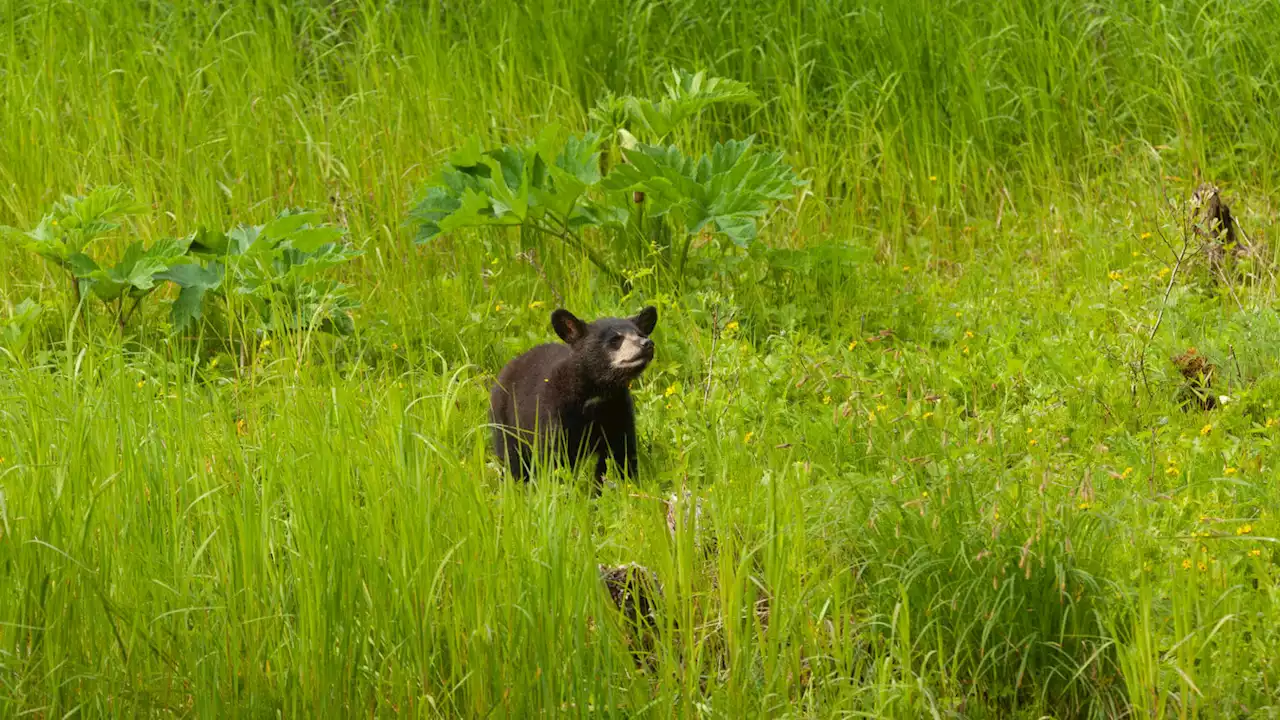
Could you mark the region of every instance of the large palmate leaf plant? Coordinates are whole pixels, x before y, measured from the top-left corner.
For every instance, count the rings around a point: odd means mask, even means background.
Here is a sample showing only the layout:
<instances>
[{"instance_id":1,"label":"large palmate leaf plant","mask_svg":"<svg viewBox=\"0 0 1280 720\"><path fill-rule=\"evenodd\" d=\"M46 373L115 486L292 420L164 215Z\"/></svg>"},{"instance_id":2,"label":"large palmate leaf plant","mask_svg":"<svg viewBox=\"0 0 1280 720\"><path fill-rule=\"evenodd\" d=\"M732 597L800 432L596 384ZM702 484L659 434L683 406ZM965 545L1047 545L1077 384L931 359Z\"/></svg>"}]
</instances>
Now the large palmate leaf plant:
<instances>
[{"instance_id":1,"label":"large palmate leaf plant","mask_svg":"<svg viewBox=\"0 0 1280 720\"><path fill-rule=\"evenodd\" d=\"M173 332L184 333L198 329L211 307L233 311L241 330L287 332L312 329L340 334L352 331L351 310L357 305L348 287L324 274L359 254L343 241L345 230L322 223L318 213L287 209L265 225L236 227L228 231L202 229L184 238L165 238L148 245L128 234L127 219L144 211L123 188L104 185L81 196L65 196L29 231L5 229L18 243L65 273L74 292L77 313L94 297L111 310L121 330L136 314L143 301L169 282L178 288L168 310ZM230 335L230 322L214 330Z\"/></svg>"},{"instance_id":2,"label":"large palmate leaf plant","mask_svg":"<svg viewBox=\"0 0 1280 720\"><path fill-rule=\"evenodd\" d=\"M625 276L610 257L609 248L655 246L678 277L684 277L690 249L698 236L721 236L740 248L757 240L760 223L772 205L788 198L804 184L779 152L760 149L751 138L723 141L701 156L690 156L668 141L673 129L694 120L703 109L719 103L754 103L755 97L741 82L675 71L662 99L607 96L591 114L594 129L582 134L565 134L558 126L547 127L536 139L489 149L475 136L448 157L421 193L410 214L419 244L463 228L518 227L549 236L586 255L605 275L625 285ZM619 162L608 161L614 151L619 154Z\"/></svg>"}]
</instances>

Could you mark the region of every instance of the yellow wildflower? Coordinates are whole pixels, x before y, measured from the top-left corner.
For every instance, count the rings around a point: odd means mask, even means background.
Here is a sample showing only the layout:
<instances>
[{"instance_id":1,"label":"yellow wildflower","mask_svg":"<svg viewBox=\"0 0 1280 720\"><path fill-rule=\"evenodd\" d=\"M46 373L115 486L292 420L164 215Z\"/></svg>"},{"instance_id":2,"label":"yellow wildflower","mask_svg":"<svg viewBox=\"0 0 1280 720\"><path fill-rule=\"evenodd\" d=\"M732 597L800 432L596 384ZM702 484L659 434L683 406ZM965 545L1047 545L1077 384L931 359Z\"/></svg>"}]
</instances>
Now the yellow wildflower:
<instances>
[{"instance_id":1,"label":"yellow wildflower","mask_svg":"<svg viewBox=\"0 0 1280 720\"><path fill-rule=\"evenodd\" d=\"M824 405L830 404L830 403L832 399L830 395L825 395L822 401Z\"/></svg>"},{"instance_id":2,"label":"yellow wildflower","mask_svg":"<svg viewBox=\"0 0 1280 720\"><path fill-rule=\"evenodd\" d=\"M139 380L137 383L137 388L141 389L142 388L144 387L146 383L145 380Z\"/></svg>"},{"instance_id":3,"label":"yellow wildflower","mask_svg":"<svg viewBox=\"0 0 1280 720\"><path fill-rule=\"evenodd\" d=\"M853 339L848 346L848 350L851 351L855 349L858 345L858 341L854 340Z\"/></svg>"},{"instance_id":4,"label":"yellow wildflower","mask_svg":"<svg viewBox=\"0 0 1280 720\"><path fill-rule=\"evenodd\" d=\"M504 306L500 303L499 303L495 305L495 310L496 312L500 312L503 310Z\"/></svg>"},{"instance_id":5,"label":"yellow wildflower","mask_svg":"<svg viewBox=\"0 0 1280 720\"><path fill-rule=\"evenodd\" d=\"M1200 433L1203 436L1207 436L1212 432L1213 426L1212 424L1206 424L1201 428Z\"/></svg>"},{"instance_id":6,"label":"yellow wildflower","mask_svg":"<svg viewBox=\"0 0 1280 720\"><path fill-rule=\"evenodd\" d=\"M1269 429L1275 427L1278 423L1277 418L1268 418L1265 423L1265 427Z\"/></svg>"},{"instance_id":7,"label":"yellow wildflower","mask_svg":"<svg viewBox=\"0 0 1280 720\"><path fill-rule=\"evenodd\" d=\"M876 420L876 415L873 411L868 414L868 422L873 424Z\"/></svg>"},{"instance_id":8,"label":"yellow wildflower","mask_svg":"<svg viewBox=\"0 0 1280 720\"><path fill-rule=\"evenodd\" d=\"M972 338L974 337L974 333L970 330L966 330L964 334L965 338Z\"/></svg>"},{"instance_id":9,"label":"yellow wildflower","mask_svg":"<svg viewBox=\"0 0 1280 720\"><path fill-rule=\"evenodd\" d=\"M673 383L664 391L664 397L669 397L677 393L678 389L677 385Z\"/></svg>"},{"instance_id":10,"label":"yellow wildflower","mask_svg":"<svg viewBox=\"0 0 1280 720\"><path fill-rule=\"evenodd\" d=\"M1229 476L1237 474L1237 469L1234 467L1228 466L1224 468L1223 472L1225 476Z\"/></svg>"},{"instance_id":11,"label":"yellow wildflower","mask_svg":"<svg viewBox=\"0 0 1280 720\"><path fill-rule=\"evenodd\" d=\"M1259 557L1262 553L1261 549L1254 549L1249 552L1249 556L1255 557Z\"/></svg>"},{"instance_id":12,"label":"yellow wildflower","mask_svg":"<svg viewBox=\"0 0 1280 720\"><path fill-rule=\"evenodd\" d=\"M545 303L542 301L534 301L528 304L528 309L539 309L543 307Z\"/></svg>"},{"instance_id":13,"label":"yellow wildflower","mask_svg":"<svg viewBox=\"0 0 1280 720\"><path fill-rule=\"evenodd\" d=\"M905 272L910 272L912 268L911 267L910 265L904 265L901 269Z\"/></svg>"},{"instance_id":14,"label":"yellow wildflower","mask_svg":"<svg viewBox=\"0 0 1280 720\"><path fill-rule=\"evenodd\" d=\"M937 181L937 177L936 175L932 175L928 177L931 182L935 182Z\"/></svg>"},{"instance_id":15,"label":"yellow wildflower","mask_svg":"<svg viewBox=\"0 0 1280 720\"><path fill-rule=\"evenodd\" d=\"M1121 272L1117 270L1113 270L1108 273L1109 279L1116 281L1120 280L1122 276Z\"/></svg>"},{"instance_id":16,"label":"yellow wildflower","mask_svg":"<svg viewBox=\"0 0 1280 720\"><path fill-rule=\"evenodd\" d=\"M1246 524L1239 527L1236 532L1237 535L1241 535L1248 534L1252 532L1252 528L1251 524Z\"/></svg>"},{"instance_id":17,"label":"yellow wildflower","mask_svg":"<svg viewBox=\"0 0 1280 720\"><path fill-rule=\"evenodd\" d=\"M1169 464L1166 469L1166 475L1171 476L1177 476L1180 472L1177 466L1173 464Z\"/></svg>"},{"instance_id":18,"label":"yellow wildflower","mask_svg":"<svg viewBox=\"0 0 1280 720\"><path fill-rule=\"evenodd\" d=\"M1192 565L1192 561L1189 559L1184 559L1182 562L1182 569L1190 569Z\"/></svg>"},{"instance_id":19,"label":"yellow wildflower","mask_svg":"<svg viewBox=\"0 0 1280 720\"><path fill-rule=\"evenodd\" d=\"M881 404L877 404L876 407L876 412L880 412L884 411L888 409L886 405Z\"/></svg>"},{"instance_id":20,"label":"yellow wildflower","mask_svg":"<svg viewBox=\"0 0 1280 720\"><path fill-rule=\"evenodd\" d=\"M1132 476L1134 471L1133 467L1126 467L1122 473L1121 476L1122 479L1126 479Z\"/></svg>"},{"instance_id":21,"label":"yellow wildflower","mask_svg":"<svg viewBox=\"0 0 1280 720\"><path fill-rule=\"evenodd\" d=\"M247 433L246 426L246 422L243 418L236 420L236 430L238 434L243 436Z\"/></svg>"},{"instance_id":22,"label":"yellow wildflower","mask_svg":"<svg viewBox=\"0 0 1280 720\"><path fill-rule=\"evenodd\" d=\"M1162 268L1157 272L1158 277L1162 279L1167 276L1171 273L1171 269L1167 266Z\"/></svg>"},{"instance_id":23,"label":"yellow wildflower","mask_svg":"<svg viewBox=\"0 0 1280 720\"><path fill-rule=\"evenodd\" d=\"M725 331L733 331L738 329L739 325L738 321L730 321L725 327Z\"/></svg>"},{"instance_id":24,"label":"yellow wildflower","mask_svg":"<svg viewBox=\"0 0 1280 720\"><path fill-rule=\"evenodd\" d=\"M963 346L962 350L963 354L968 355L970 352L970 347L966 345L967 346Z\"/></svg>"},{"instance_id":25,"label":"yellow wildflower","mask_svg":"<svg viewBox=\"0 0 1280 720\"><path fill-rule=\"evenodd\" d=\"M922 419L926 420L932 417L935 414L931 411L927 411L922 415Z\"/></svg>"},{"instance_id":26,"label":"yellow wildflower","mask_svg":"<svg viewBox=\"0 0 1280 720\"><path fill-rule=\"evenodd\" d=\"M1141 239L1148 239L1152 236L1152 232L1143 232L1140 236Z\"/></svg>"},{"instance_id":27,"label":"yellow wildflower","mask_svg":"<svg viewBox=\"0 0 1280 720\"><path fill-rule=\"evenodd\" d=\"M1204 561L1200 561L1197 565L1199 571L1203 572L1207 571L1207 565Z\"/></svg>"},{"instance_id":28,"label":"yellow wildflower","mask_svg":"<svg viewBox=\"0 0 1280 720\"><path fill-rule=\"evenodd\" d=\"M1091 507L1091 503L1086 501L1078 504L1078 509L1087 510Z\"/></svg>"},{"instance_id":29,"label":"yellow wildflower","mask_svg":"<svg viewBox=\"0 0 1280 720\"><path fill-rule=\"evenodd\" d=\"M750 443L753 437L754 433L753 431L748 431L744 436L743 440L744 444Z\"/></svg>"}]
</instances>

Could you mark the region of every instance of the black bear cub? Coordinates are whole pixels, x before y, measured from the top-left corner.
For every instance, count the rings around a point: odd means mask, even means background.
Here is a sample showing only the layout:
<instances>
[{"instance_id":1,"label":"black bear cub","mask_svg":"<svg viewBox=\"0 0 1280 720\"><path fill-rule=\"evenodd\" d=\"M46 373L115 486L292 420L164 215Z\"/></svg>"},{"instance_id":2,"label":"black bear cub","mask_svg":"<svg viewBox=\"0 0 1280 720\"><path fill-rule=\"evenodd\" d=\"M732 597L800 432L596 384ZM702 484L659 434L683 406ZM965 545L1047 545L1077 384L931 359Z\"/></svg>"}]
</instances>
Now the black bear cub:
<instances>
[{"instance_id":1,"label":"black bear cub","mask_svg":"<svg viewBox=\"0 0 1280 720\"><path fill-rule=\"evenodd\" d=\"M552 327L565 344L541 344L511 361L500 373L490 395L494 450L518 480L527 480L535 456L567 461L572 468L586 456L596 455L595 490L599 490L610 458L626 477L634 478L637 467L637 444L633 404L629 389L630 382L640 375L654 357L654 344L649 337L657 323L657 310L650 305L631 318L602 318L588 324L561 308L551 314Z\"/></svg>"}]
</instances>

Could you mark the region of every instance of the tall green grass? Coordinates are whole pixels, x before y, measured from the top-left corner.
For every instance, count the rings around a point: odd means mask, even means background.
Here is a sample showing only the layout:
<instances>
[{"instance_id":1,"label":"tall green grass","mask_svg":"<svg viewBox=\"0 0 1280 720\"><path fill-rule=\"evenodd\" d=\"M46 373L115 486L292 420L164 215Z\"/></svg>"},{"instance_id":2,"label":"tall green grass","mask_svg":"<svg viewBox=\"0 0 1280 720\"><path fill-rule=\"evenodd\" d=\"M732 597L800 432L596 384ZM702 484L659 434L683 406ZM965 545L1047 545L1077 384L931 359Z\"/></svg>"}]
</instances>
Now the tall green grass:
<instances>
[{"instance_id":1,"label":"tall green grass","mask_svg":"<svg viewBox=\"0 0 1280 720\"><path fill-rule=\"evenodd\" d=\"M0 10L0 225L30 226L62 191L121 182L156 210L125 233L153 238L268 218L288 204L325 209L366 253L345 272L365 300L353 339L271 337L245 359L198 353L166 336L159 311L125 337L103 318L72 319L65 282L9 241L0 245L0 322L26 296L48 305L30 348L0 355L0 716L450 716L1263 717L1276 713L1276 459L1280 420L1274 236L1280 22L1270 3L748 2L724 8L704 2L243 3L13 2ZM702 68L752 84L763 105L714 113L681 141L693 147L752 132L783 148L813 185L768 221L761 246L744 253L701 248L692 282L673 284L658 265L625 297L574 254L543 247L534 268L513 235L468 233L416 249L401 223L414 192L443 154L473 133L495 142L532 134L549 121L577 127L603 91L654 93L667 67ZM486 382L507 358L550 337L548 315L558 298L586 317L659 305L658 360L636 387L644 477L591 498L581 480L551 477L528 488L503 483L486 447ZM1222 184L1259 251L1257 277L1215 292L1200 265L1178 263L1185 197L1197 176ZM597 566L634 561L651 568L664 587L658 626L649 636L625 625L599 586ZM1178 409L1179 375L1167 358L1193 345L1220 366L1215 392L1232 399L1216 411ZM669 535L661 499L686 487L707 502L701 526Z\"/></svg>"}]
</instances>

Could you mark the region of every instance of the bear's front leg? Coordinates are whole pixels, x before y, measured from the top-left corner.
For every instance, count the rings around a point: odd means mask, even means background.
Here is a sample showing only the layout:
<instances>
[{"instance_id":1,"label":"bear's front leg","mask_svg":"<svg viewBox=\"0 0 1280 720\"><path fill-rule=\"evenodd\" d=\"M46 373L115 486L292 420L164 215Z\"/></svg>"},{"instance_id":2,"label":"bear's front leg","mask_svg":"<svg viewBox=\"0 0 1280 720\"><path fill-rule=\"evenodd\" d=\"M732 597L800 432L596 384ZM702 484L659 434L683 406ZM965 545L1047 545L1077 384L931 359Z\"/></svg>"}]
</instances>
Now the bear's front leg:
<instances>
[{"instance_id":1,"label":"bear's front leg","mask_svg":"<svg viewBox=\"0 0 1280 720\"><path fill-rule=\"evenodd\" d=\"M597 460L594 475L594 481L592 489L592 495L595 496L600 494L603 488L607 469L607 456L604 452L597 454Z\"/></svg>"}]
</instances>

